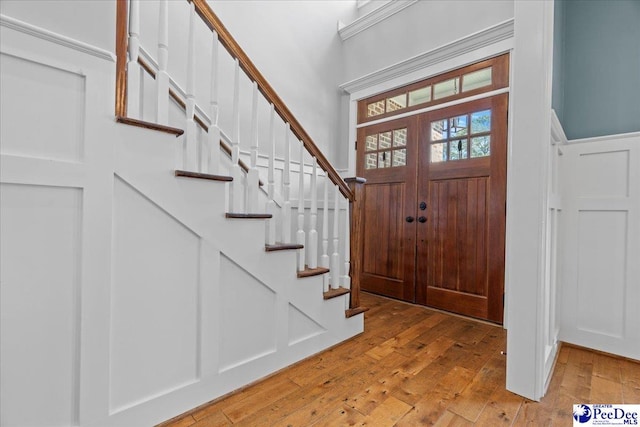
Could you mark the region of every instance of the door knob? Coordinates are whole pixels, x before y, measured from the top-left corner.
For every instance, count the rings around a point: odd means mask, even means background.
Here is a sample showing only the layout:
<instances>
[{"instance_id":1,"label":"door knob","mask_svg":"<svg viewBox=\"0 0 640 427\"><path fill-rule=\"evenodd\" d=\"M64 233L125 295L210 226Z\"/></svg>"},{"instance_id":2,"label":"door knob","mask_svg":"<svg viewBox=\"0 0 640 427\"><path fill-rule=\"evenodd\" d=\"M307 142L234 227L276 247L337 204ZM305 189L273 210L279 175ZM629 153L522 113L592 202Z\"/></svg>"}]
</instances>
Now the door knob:
<instances>
[{"instance_id":1,"label":"door knob","mask_svg":"<svg viewBox=\"0 0 640 427\"><path fill-rule=\"evenodd\" d=\"M421 215L418 219L419 222L421 223L425 223L427 221L426 217L422 216Z\"/></svg>"},{"instance_id":2,"label":"door knob","mask_svg":"<svg viewBox=\"0 0 640 427\"><path fill-rule=\"evenodd\" d=\"M414 221L414 217L410 216L407 216L406 218L406 222L411 223Z\"/></svg>"}]
</instances>

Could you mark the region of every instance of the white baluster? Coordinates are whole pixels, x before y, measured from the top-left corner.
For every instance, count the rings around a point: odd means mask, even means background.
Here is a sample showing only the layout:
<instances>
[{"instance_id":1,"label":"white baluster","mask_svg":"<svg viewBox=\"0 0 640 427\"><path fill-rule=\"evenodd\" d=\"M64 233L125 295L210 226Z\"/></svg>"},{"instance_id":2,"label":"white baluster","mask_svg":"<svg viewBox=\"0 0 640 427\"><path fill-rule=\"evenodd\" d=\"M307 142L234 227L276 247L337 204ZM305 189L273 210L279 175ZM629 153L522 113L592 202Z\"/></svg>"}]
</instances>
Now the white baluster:
<instances>
[{"instance_id":1,"label":"white baluster","mask_svg":"<svg viewBox=\"0 0 640 427\"><path fill-rule=\"evenodd\" d=\"M239 62L237 58L235 61L234 84L234 90L232 124L232 140L231 155L232 159L231 174L233 180L231 184L230 199L229 207L231 212L238 213L242 212L243 191L242 188L242 172L239 163L239 130L240 126L239 105L239 82L240 78L239 67Z\"/></svg>"},{"instance_id":2,"label":"white baluster","mask_svg":"<svg viewBox=\"0 0 640 427\"><path fill-rule=\"evenodd\" d=\"M141 99L141 69L138 62L140 45L139 0L130 0L129 21L128 55L127 74L127 116L132 118L141 119L140 111Z\"/></svg>"},{"instance_id":3,"label":"white baluster","mask_svg":"<svg viewBox=\"0 0 640 427\"><path fill-rule=\"evenodd\" d=\"M218 94L218 33L213 30L211 60L211 81L210 104L211 125L208 132L208 149L209 153L208 160L208 171L212 174L217 174L219 170L220 154L220 140L219 117Z\"/></svg>"},{"instance_id":4,"label":"white baluster","mask_svg":"<svg viewBox=\"0 0 640 427\"><path fill-rule=\"evenodd\" d=\"M338 188L339 187L335 186L333 220L333 251L331 261L331 287L336 290L339 286L339 265L340 261L339 252L339 197L340 193Z\"/></svg>"},{"instance_id":5,"label":"white baluster","mask_svg":"<svg viewBox=\"0 0 640 427\"><path fill-rule=\"evenodd\" d=\"M305 245L304 216L304 150L304 144L300 140L300 153L299 176L298 203L298 228L296 238L297 244ZM298 271L301 271L305 270L305 248L298 249Z\"/></svg>"},{"instance_id":6,"label":"white baluster","mask_svg":"<svg viewBox=\"0 0 640 427\"><path fill-rule=\"evenodd\" d=\"M188 38L187 61L186 109L186 123L185 138L183 156L183 169L196 172L198 163L197 162L197 130L195 120L195 107L196 103L195 96L195 22L195 8L194 3L190 3L190 17Z\"/></svg>"},{"instance_id":7,"label":"white baluster","mask_svg":"<svg viewBox=\"0 0 640 427\"><path fill-rule=\"evenodd\" d=\"M320 266L324 268L329 268L330 265L330 261L328 253L328 229L329 223L328 190L330 183L331 182L327 173L325 173L323 196L323 214L322 237L322 254L320 260ZM323 274L323 288L324 292L329 291L329 274Z\"/></svg>"},{"instance_id":8,"label":"white baluster","mask_svg":"<svg viewBox=\"0 0 640 427\"><path fill-rule=\"evenodd\" d=\"M168 9L168 0L161 0L159 6L158 45L158 72L156 76L157 99L156 104L156 120L158 124L168 125L169 92L169 76L167 72L169 50L168 49L169 32Z\"/></svg>"},{"instance_id":9,"label":"white baluster","mask_svg":"<svg viewBox=\"0 0 640 427\"><path fill-rule=\"evenodd\" d=\"M346 204L344 211L344 232L342 236L344 244L344 255L343 253L344 261L344 273L341 277L341 286L349 290L351 286L350 269L350 226L349 228L350 220L349 204L348 200L345 200ZM348 305L348 299L347 302Z\"/></svg>"},{"instance_id":10,"label":"white baluster","mask_svg":"<svg viewBox=\"0 0 640 427\"><path fill-rule=\"evenodd\" d=\"M273 246L276 242L276 205L274 200L275 194L275 147L276 143L275 138L275 109L273 104L271 104L270 125L270 141L268 165L268 200L266 206L266 212L274 217L266 221L266 243Z\"/></svg>"},{"instance_id":11,"label":"white baluster","mask_svg":"<svg viewBox=\"0 0 640 427\"><path fill-rule=\"evenodd\" d=\"M258 87L256 81L253 84L252 110L251 121L251 135L250 158L250 167L247 176L247 212L258 213L259 173L257 167L258 145Z\"/></svg>"},{"instance_id":12,"label":"white baluster","mask_svg":"<svg viewBox=\"0 0 640 427\"><path fill-rule=\"evenodd\" d=\"M290 124L287 122L285 132L285 152L283 178L283 205L281 210L282 218L282 243L291 243L291 222L290 181Z\"/></svg>"},{"instance_id":13,"label":"white baluster","mask_svg":"<svg viewBox=\"0 0 640 427\"><path fill-rule=\"evenodd\" d=\"M317 250L318 246L317 223L317 184L316 186L317 178L317 159L313 156L313 166L311 178L310 191L311 200L309 236L308 248L307 252L308 256L308 264L309 268L317 268L318 264L318 257Z\"/></svg>"}]
</instances>

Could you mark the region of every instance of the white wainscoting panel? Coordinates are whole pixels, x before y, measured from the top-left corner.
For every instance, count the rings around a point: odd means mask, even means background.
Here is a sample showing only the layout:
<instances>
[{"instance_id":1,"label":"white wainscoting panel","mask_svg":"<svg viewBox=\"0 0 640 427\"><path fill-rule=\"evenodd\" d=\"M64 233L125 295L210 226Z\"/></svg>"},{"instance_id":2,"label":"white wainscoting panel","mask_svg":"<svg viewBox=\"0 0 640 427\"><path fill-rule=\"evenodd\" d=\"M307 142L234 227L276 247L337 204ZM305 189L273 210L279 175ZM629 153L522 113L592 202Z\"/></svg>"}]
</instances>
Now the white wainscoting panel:
<instances>
[{"instance_id":1,"label":"white wainscoting panel","mask_svg":"<svg viewBox=\"0 0 640 427\"><path fill-rule=\"evenodd\" d=\"M82 208L82 189L32 185L4 184L0 185L1 246L0 251L1 357L1 426L37 426L72 425L77 422L79 401L80 291Z\"/></svg>"},{"instance_id":2,"label":"white wainscoting panel","mask_svg":"<svg viewBox=\"0 0 640 427\"><path fill-rule=\"evenodd\" d=\"M576 324L578 329L587 332L606 335L616 338L622 338L624 332L625 296L627 284L625 271L627 262L627 237L628 230L627 211L608 211L586 210L578 212L578 256L577 298L575 302L578 313Z\"/></svg>"},{"instance_id":3,"label":"white wainscoting panel","mask_svg":"<svg viewBox=\"0 0 640 427\"><path fill-rule=\"evenodd\" d=\"M561 340L591 348L640 360L640 261L640 133L634 133L574 141L567 144L562 161L564 181L563 194L566 203L564 227L564 249L560 259L563 264L563 285L561 295Z\"/></svg>"},{"instance_id":4,"label":"white wainscoting panel","mask_svg":"<svg viewBox=\"0 0 640 427\"><path fill-rule=\"evenodd\" d=\"M200 240L198 236L120 178L115 178L114 211L113 276L111 308L111 411L117 412L197 381L199 374L199 284Z\"/></svg>"},{"instance_id":5,"label":"white wainscoting panel","mask_svg":"<svg viewBox=\"0 0 640 427\"><path fill-rule=\"evenodd\" d=\"M85 115L85 78L82 74L54 67L3 53L0 57L2 63L0 107L2 111L2 125L0 129L1 149L3 154L8 154L71 161L78 161L83 158Z\"/></svg>"},{"instance_id":6,"label":"white wainscoting panel","mask_svg":"<svg viewBox=\"0 0 640 427\"><path fill-rule=\"evenodd\" d=\"M289 330L288 345L294 345L303 341L309 339L326 332L325 328L303 312L294 305L289 303L288 317L289 321Z\"/></svg>"},{"instance_id":7,"label":"white wainscoting panel","mask_svg":"<svg viewBox=\"0 0 640 427\"><path fill-rule=\"evenodd\" d=\"M276 318L276 307L277 299L275 290L249 273L222 253L220 260L220 288L221 306L220 321L221 325L220 358L220 372L224 372L276 352L277 331Z\"/></svg>"}]
</instances>

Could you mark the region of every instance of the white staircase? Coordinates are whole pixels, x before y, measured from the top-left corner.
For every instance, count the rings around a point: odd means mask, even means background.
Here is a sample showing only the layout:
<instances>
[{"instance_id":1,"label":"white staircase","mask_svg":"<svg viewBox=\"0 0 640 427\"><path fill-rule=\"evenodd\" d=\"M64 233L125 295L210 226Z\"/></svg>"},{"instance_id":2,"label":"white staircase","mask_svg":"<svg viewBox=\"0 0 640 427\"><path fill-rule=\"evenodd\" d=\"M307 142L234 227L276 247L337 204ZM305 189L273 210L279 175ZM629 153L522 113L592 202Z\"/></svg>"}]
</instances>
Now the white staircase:
<instances>
[{"instance_id":1,"label":"white staircase","mask_svg":"<svg viewBox=\"0 0 640 427\"><path fill-rule=\"evenodd\" d=\"M279 205L300 207L305 227L312 212L306 207L318 193L317 189L299 192L294 180L286 199L256 191L260 207L274 200L273 213L278 221L276 245L269 244L264 218L227 218L229 212L247 216L246 174L241 174L242 212L233 212L229 205L232 181L226 175L235 167L222 151L216 175L199 167L177 167L176 156L185 140L176 130L123 117L117 124L113 113L116 73L114 54L3 15L1 22L2 133L0 177L1 259L1 426L99 425L124 426L156 424L225 394L360 333L363 329L363 316L349 304L348 247L343 230L348 230L346 202L316 204L315 215L328 217L325 223L338 225L315 230L325 243L338 233L336 249L339 269L330 285L325 269L298 268L299 244L278 245L283 236L296 236L287 230ZM169 102L168 125L174 125L185 112L175 100ZM307 153L300 168L304 183L311 183L311 157ZM196 132L201 144L209 135L199 123ZM288 184L267 176L263 186ZM294 162L288 155L286 169L293 170Z\"/></svg>"}]
</instances>

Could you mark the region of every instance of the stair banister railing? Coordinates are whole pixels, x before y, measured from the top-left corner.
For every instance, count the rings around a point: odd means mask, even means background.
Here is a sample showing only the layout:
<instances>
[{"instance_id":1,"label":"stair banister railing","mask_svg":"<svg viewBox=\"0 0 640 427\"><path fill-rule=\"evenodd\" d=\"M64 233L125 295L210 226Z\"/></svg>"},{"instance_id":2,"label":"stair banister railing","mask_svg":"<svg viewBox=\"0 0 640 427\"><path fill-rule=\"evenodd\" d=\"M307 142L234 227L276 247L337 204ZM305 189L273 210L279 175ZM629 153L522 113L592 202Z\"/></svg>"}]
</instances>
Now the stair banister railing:
<instances>
[{"instance_id":1,"label":"stair banister railing","mask_svg":"<svg viewBox=\"0 0 640 427\"><path fill-rule=\"evenodd\" d=\"M266 244L271 245L276 245L276 213L275 192L275 166L274 162L275 158L275 147L276 143L275 130L275 110L273 104L271 104L270 112L269 149L268 174L268 200L266 204L266 212L272 216L266 223ZM255 184L257 193L258 184L256 175L256 180Z\"/></svg>"},{"instance_id":2,"label":"stair banister railing","mask_svg":"<svg viewBox=\"0 0 640 427\"><path fill-rule=\"evenodd\" d=\"M283 199L284 199L281 211L282 221L282 242L287 244L292 242L291 237L291 229L292 225L291 218L291 203L290 199L291 193L290 169L291 161L290 124L287 122L285 129L285 153L283 171L283 176L282 180L283 184Z\"/></svg>"},{"instance_id":3,"label":"stair banister railing","mask_svg":"<svg viewBox=\"0 0 640 427\"><path fill-rule=\"evenodd\" d=\"M334 183L339 186L341 193L350 200L354 197L348 186L339 174L318 148L313 141L288 108L255 66L211 9L206 0L187 0L195 5L195 9L212 31L218 31L220 42L231 55L239 61L240 66L250 80L257 83L260 91L268 102L274 104L276 111L285 123L289 123L293 133L303 144L312 157L316 157L320 167L327 172Z\"/></svg>"},{"instance_id":4,"label":"stair banister railing","mask_svg":"<svg viewBox=\"0 0 640 427\"><path fill-rule=\"evenodd\" d=\"M328 269L330 266L330 260L328 254L328 233L329 221L328 190L331 182L327 174L325 175L323 189L323 214L322 237L322 254L320 258L320 266ZM329 274L324 274L323 289L325 293L329 290Z\"/></svg>"},{"instance_id":5,"label":"stair banister railing","mask_svg":"<svg viewBox=\"0 0 640 427\"><path fill-rule=\"evenodd\" d=\"M185 112L186 132L181 141L182 146L179 167L200 174L217 174L219 170L219 145L231 158L230 173L233 179L229 193L229 210L234 213L255 212L258 205L259 182L257 165L258 147L257 92L261 93L271 107L270 127L268 142L269 154L267 211L274 216L266 225L265 242L268 246L276 245L275 161L275 113L281 118L285 125L285 151L282 184L283 199L280 212L280 242L289 244L294 240L291 235L291 157L290 134L300 142L300 152L296 242L303 247L298 250L298 270L326 268L330 265L331 277L325 275L324 292L351 287L348 315L358 314L358 281L354 276L359 260L353 261L354 248L361 248L361 242L349 241L357 236L349 225L358 226L358 219L349 216L356 210L354 194L358 188L350 188L326 158L210 8L205 0L188 0L190 11L187 53L186 92L167 74L168 48L169 16L167 0L160 0L158 35L158 60L154 70L154 60L140 45L139 28L140 0L117 0L117 49L116 115L119 121L181 135L182 130L168 126L168 98L172 97ZM207 113L198 107L195 89L196 60L195 17L196 13L211 30L210 104ZM219 60L218 43L222 44L235 62L230 146L222 141L219 123ZM250 143L251 169L240 160L240 68L246 74L253 86ZM156 125L142 121L142 85L140 69L154 77L158 96L156 102ZM324 172L322 243L322 254L318 249L318 191L317 187L318 165ZM329 241L329 190L334 191L331 258L328 253ZM310 189L305 191L305 150L311 157ZM305 193L310 195L309 229L305 230ZM205 141L199 141L197 125L207 133ZM341 195L346 198L347 206L341 203ZM127 28L127 11L131 18ZM344 231L339 228L343 217ZM169 97L161 95L168 92Z\"/></svg>"},{"instance_id":6,"label":"stair banister railing","mask_svg":"<svg viewBox=\"0 0 640 427\"><path fill-rule=\"evenodd\" d=\"M208 173L213 174L218 174L220 158L220 151L218 148L220 143L221 135L219 124L218 86L219 77L218 68L218 35L216 31L212 31L211 63L210 74L211 79L210 86L210 113L211 125L208 130L207 152L209 153L208 162Z\"/></svg>"},{"instance_id":7,"label":"stair banister railing","mask_svg":"<svg viewBox=\"0 0 640 427\"><path fill-rule=\"evenodd\" d=\"M168 125L169 99L166 95L169 89L169 76L167 71L169 54L169 23L168 0L161 0L159 4L158 42L158 72L156 76L156 117L157 123L164 125Z\"/></svg>"},{"instance_id":8,"label":"stair banister railing","mask_svg":"<svg viewBox=\"0 0 640 427\"><path fill-rule=\"evenodd\" d=\"M128 109L130 117L136 118L140 118L140 90L141 90L139 57L140 47L140 14L139 10L140 6L139 0L130 0L128 35L128 57L126 73L127 89L128 93L126 98L128 102ZM124 25L127 24L125 19ZM118 55L119 60L122 58Z\"/></svg>"},{"instance_id":9,"label":"stair banister railing","mask_svg":"<svg viewBox=\"0 0 640 427\"><path fill-rule=\"evenodd\" d=\"M250 168L247 175L247 199L248 203L247 208L247 212L257 213L259 209L259 173L257 167L258 150L259 146L258 127L258 92L257 85L254 81L252 95L251 124L251 134L250 139L251 143L250 150ZM273 122L271 122L271 127L273 127Z\"/></svg>"}]
</instances>

